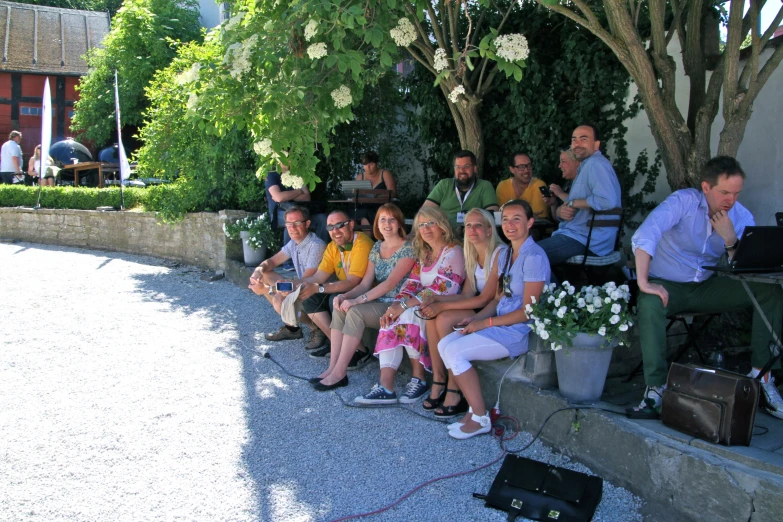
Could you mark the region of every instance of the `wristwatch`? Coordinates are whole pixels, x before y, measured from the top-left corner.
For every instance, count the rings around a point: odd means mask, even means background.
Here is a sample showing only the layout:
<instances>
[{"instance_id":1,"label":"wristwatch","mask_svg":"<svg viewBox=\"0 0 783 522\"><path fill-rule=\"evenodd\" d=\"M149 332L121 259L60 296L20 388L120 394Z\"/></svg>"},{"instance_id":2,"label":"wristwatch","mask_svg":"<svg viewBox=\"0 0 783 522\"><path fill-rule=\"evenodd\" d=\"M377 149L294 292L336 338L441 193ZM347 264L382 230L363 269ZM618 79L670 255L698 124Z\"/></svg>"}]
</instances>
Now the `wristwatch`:
<instances>
[{"instance_id":1,"label":"wristwatch","mask_svg":"<svg viewBox=\"0 0 783 522\"><path fill-rule=\"evenodd\" d=\"M570 200L567 202L567 206L570 208L573 208L574 204L574 200Z\"/></svg>"},{"instance_id":2,"label":"wristwatch","mask_svg":"<svg viewBox=\"0 0 783 522\"><path fill-rule=\"evenodd\" d=\"M731 251L736 250L739 244L739 240L738 238L734 244L730 246L724 245L725 250L727 251Z\"/></svg>"},{"instance_id":3,"label":"wristwatch","mask_svg":"<svg viewBox=\"0 0 783 522\"><path fill-rule=\"evenodd\" d=\"M362 300L366 302L368 299L367 295L366 294L362 294L361 296Z\"/></svg>"},{"instance_id":4,"label":"wristwatch","mask_svg":"<svg viewBox=\"0 0 783 522\"><path fill-rule=\"evenodd\" d=\"M325 292L325 288L321 283L320 285L319 283L318 288L319 293L323 293Z\"/></svg>"}]
</instances>

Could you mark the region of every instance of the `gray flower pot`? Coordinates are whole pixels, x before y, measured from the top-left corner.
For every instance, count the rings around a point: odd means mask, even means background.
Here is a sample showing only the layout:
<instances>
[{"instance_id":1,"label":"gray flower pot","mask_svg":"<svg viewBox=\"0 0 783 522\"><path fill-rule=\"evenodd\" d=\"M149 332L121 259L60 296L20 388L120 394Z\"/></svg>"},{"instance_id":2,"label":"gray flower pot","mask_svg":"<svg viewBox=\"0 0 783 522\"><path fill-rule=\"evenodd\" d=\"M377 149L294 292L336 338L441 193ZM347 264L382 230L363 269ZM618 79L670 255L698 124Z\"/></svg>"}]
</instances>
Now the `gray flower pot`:
<instances>
[{"instance_id":1,"label":"gray flower pot","mask_svg":"<svg viewBox=\"0 0 783 522\"><path fill-rule=\"evenodd\" d=\"M555 352L558 385L561 395L571 403L582 404L597 402L602 394L612 357L613 349L617 342L608 343L605 337L595 334L578 333L573 339L573 346L561 349Z\"/></svg>"},{"instance_id":2,"label":"gray flower pot","mask_svg":"<svg viewBox=\"0 0 783 522\"><path fill-rule=\"evenodd\" d=\"M245 266L252 267L258 266L266 257L266 246L256 249L249 246L247 241L249 237L249 231L240 231L240 236L242 240L244 259Z\"/></svg>"}]
</instances>

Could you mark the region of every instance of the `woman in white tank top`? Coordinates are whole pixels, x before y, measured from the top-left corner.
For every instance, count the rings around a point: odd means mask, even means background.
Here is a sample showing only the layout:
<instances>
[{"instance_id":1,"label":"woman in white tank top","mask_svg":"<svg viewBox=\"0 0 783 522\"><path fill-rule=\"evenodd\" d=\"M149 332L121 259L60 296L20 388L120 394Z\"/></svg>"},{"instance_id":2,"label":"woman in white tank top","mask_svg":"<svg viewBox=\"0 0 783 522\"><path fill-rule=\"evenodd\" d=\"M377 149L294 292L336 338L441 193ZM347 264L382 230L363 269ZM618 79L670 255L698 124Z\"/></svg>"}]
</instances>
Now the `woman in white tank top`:
<instances>
[{"instance_id":1,"label":"woman in white tank top","mask_svg":"<svg viewBox=\"0 0 783 522\"><path fill-rule=\"evenodd\" d=\"M448 374L436 348L440 339L453 332L455 326L465 322L494 298L497 287L497 272L492 276L492 267L496 264L500 251L507 248L496 231L493 214L481 209L472 209L466 213L464 225L465 229L465 239L464 246L466 281L460 294L447 296L432 296L425 299L419 311L427 318L426 329L432 362L433 380L430 396L423 402L422 407L426 410L434 410L435 417L446 418L466 412L468 407L452 376Z\"/></svg>"}]
</instances>

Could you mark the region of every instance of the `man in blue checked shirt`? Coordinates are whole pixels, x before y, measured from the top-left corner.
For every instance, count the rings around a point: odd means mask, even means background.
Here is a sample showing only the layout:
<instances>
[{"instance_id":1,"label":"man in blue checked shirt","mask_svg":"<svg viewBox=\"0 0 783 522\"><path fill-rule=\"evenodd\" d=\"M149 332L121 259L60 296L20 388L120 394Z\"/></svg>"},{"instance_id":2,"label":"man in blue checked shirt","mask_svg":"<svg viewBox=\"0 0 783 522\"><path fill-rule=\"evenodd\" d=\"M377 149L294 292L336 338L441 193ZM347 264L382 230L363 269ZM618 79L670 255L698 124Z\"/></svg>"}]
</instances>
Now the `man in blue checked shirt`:
<instances>
[{"instance_id":1,"label":"man in blue checked shirt","mask_svg":"<svg viewBox=\"0 0 783 522\"><path fill-rule=\"evenodd\" d=\"M703 267L716 265L724 254L731 259L746 226L754 225L753 215L736 200L743 187L745 174L735 158L721 156L709 160L702 170L700 190L692 188L675 191L653 210L632 238L640 293L638 300L638 319L646 385L645 397L639 407L628 409L629 415L638 418L656 418L667 376L666 347L666 316L683 312L717 312L753 306L741 282L727 277L717 277ZM777 284L749 283L766 316L771 321L776 334L780 335L783 316L783 291ZM758 312L754 310L751 344L753 368L750 375L755 378L771 356L767 347L773 339ZM783 419L783 402L769 373L762 377L762 406L772 415Z\"/></svg>"},{"instance_id":2,"label":"man in blue checked shirt","mask_svg":"<svg viewBox=\"0 0 783 522\"><path fill-rule=\"evenodd\" d=\"M587 241L591 216L590 210L608 210L621 207L621 188L616 174L611 164L600 151L600 142L597 129L593 125L585 124L577 127L572 134L571 149L580 164L566 202L557 209L556 218L561 224L551 237L538 242L539 246L544 249L553 268L564 263L570 257L583 254ZM618 229L610 227L594 228L591 237L589 250L591 255L602 256L610 254L614 249Z\"/></svg>"}]
</instances>

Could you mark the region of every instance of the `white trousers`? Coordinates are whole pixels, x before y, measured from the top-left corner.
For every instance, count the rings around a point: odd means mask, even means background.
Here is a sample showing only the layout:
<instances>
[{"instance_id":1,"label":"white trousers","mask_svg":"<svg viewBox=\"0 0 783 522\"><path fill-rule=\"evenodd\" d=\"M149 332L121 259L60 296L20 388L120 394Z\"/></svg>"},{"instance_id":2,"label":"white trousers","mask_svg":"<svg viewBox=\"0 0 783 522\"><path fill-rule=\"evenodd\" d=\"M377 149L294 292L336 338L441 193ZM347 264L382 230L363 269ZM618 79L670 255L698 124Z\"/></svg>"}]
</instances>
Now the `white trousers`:
<instances>
[{"instance_id":1,"label":"white trousers","mask_svg":"<svg viewBox=\"0 0 783 522\"><path fill-rule=\"evenodd\" d=\"M403 356L403 346L399 346L392 349L384 350L378 353L379 364L381 368L389 368L398 369L402 361ZM408 347L404 347L411 361L418 361L420 354L417 350Z\"/></svg>"},{"instance_id":2,"label":"white trousers","mask_svg":"<svg viewBox=\"0 0 783 522\"><path fill-rule=\"evenodd\" d=\"M469 361L480 360L485 361L505 358L510 356L508 349L502 344L482 336L478 333L464 335L460 332L453 332L441 340L438 345L438 350L446 368L452 371L454 375L460 375L472 367Z\"/></svg>"}]
</instances>

